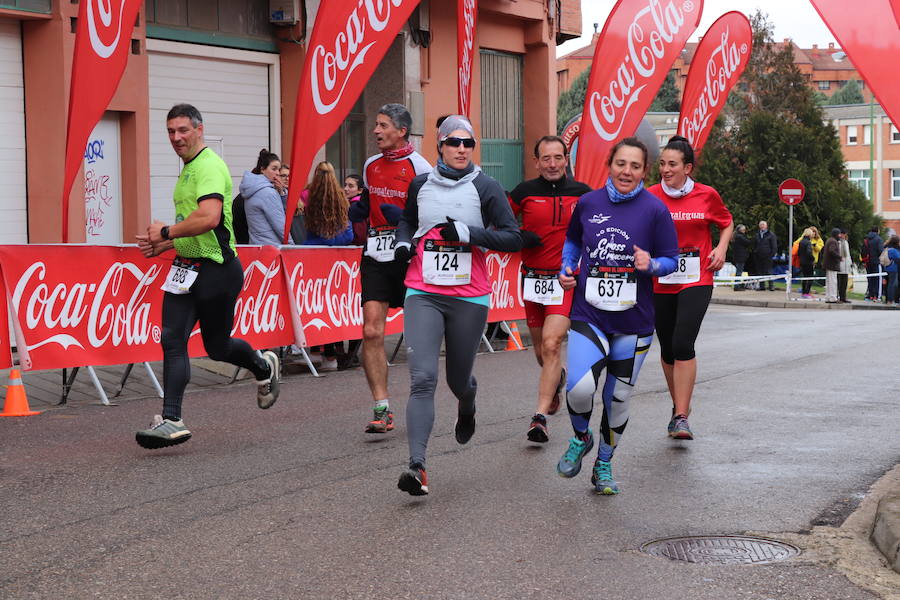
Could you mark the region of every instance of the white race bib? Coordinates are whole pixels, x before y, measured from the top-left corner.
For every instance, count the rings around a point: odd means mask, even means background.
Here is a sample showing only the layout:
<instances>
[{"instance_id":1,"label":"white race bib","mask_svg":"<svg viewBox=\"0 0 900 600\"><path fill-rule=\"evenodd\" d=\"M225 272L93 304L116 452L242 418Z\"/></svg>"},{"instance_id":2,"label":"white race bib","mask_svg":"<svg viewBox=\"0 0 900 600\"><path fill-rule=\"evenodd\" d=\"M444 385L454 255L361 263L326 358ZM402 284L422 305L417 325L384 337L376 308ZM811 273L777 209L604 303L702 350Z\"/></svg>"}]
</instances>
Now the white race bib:
<instances>
[{"instance_id":1,"label":"white race bib","mask_svg":"<svg viewBox=\"0 0 900 600\"><path fill-rule=\"evenodd\" d=\"M192 263L182 259L180 257L176 257L161 289L166 292L180 295L189 293L192 286L196 280L199 273L200 263Z\"/></svg>"},{"instance_id":2,"label":"white race bib","mask_svg":"<svg viewBox=\"0 0 900 600\"><path fill-rule=\"evenodd\" d=\"M677 265L676 270L666 276L658 278L658 282L662 284L684 284L698 282L700 279L700 260L699 249L695 248L682 248L677 260Z\"/></svg>"},{"instance_id":3,"label":"white race bib","mask_svg":"<svg viewBox=\"0 0 900 600\"><path fill-rule=\"evenodd\" d=\"M626 272L612 272L600 271L598 267L592 267L586 280L585 298L589 304L601 310L608 311L624 311L633 307L637 300L637 279L633 269Z\"/></svg>"},{"instance_id":4,"label":"white race bib","mask_svg":"<svg viewBox=\"0 0 900 600\"><path fill-rule=\"evenodd\" d=\"M430 239L424 241L423 248L422 269L424 282L429 284L447 286L465 285L470 283L472 268L472 251L470 245L462 242L455 242Z\"/></svg>"},{"instance_id":5,"label":"white race bib","mask_svg":"<svg viewBox=\"0 0 900 600\"><path fill-rule=\"evenodd\" d=\"M389 262L394 259L395 239L396 227L390 226L382 226L378 227L369 228L368 233L366 254L378 262Z\"/></svg>"},{"instance_id":6,"label":"white race bib","mask_svg":"<svg viewBox=\"0 0 900 600\"><path fill-rule=\"evenodd\" d=\"M564 291L555 273L537 273L529 269L525 274L523 280L523 300L549 306L557 306L563 304L564 296Z\"/></svg>"}]
</instances>

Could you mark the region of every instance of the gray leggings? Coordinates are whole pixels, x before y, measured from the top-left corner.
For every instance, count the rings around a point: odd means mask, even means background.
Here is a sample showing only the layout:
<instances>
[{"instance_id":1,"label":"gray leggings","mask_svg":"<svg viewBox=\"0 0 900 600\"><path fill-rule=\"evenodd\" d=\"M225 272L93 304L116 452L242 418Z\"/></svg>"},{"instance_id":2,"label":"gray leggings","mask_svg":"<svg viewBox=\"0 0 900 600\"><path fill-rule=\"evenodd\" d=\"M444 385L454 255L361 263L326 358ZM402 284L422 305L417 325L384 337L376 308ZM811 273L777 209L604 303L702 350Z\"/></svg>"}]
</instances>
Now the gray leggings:
<instances>
[{"instance_id":1,"label":"gray leggings","mask_svg":"<svg viewBox=\"0 0 900 600\"><path fill-rule=\"evenodd\" d=\"M459 414L475 414L476 380L471 374L480 339L486 322L488 311L486 306L454 298L428 294L417 294L406 298L404 306L404 335L411 381L409 402L407 408L407 429L411 464L425 465L425 455L434 420L434 395L436 387L441 344L445 339L446 359L446 378L449 387L459 401Z\"/></svg>"}]
</instances>

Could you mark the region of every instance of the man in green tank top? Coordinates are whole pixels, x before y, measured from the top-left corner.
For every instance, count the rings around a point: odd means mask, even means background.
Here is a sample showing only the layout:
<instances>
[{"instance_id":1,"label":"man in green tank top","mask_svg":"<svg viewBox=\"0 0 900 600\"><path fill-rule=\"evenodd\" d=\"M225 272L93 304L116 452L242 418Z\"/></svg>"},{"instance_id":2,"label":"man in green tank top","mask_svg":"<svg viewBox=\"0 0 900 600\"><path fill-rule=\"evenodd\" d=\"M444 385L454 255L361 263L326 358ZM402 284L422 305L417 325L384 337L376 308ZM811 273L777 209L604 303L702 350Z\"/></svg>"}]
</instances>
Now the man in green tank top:
<instances>
[{"instance_id":1,"label":"man in green tank top","mask_svg":"<svg viewBox=\"0 0 900 600\"><path fill-rule=\"evenodd\" d=\"M162 286L164 290L161 343L163 351L164 389L163 413L154 417L150 428L136 432L136 443L149 450L186 442L192 436L180 416L183 394L190 377L188 342L192 328L199 321L204 347L210 358L243 367L253 373L257 381L257 401L260 408L270 408L279 396L280 366L278 356L269 350L260 355L246 341L231 337L235 304L243 284L243 270L236 254L232 220L232 182L226 163L204 144L202 116L196 108L188 104L178 104L168 112L166 125L170 143L184 164L173 193L176 215L175 223L168 225L156 220L148 227L146 235L137 235L138 245L145 257L153 257L174 249L176 256Z\"/></svg>"}]
</instances>

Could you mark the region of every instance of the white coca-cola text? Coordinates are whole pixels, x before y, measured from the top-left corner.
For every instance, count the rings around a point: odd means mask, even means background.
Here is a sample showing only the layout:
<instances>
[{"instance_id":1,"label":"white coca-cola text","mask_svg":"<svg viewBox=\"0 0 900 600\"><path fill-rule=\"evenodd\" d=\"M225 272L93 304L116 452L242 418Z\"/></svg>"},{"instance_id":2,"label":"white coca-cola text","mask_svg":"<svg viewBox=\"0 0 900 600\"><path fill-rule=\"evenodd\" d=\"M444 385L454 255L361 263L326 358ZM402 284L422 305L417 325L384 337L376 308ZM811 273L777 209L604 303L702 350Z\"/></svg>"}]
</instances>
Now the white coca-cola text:
<instances>
[{"instance_id":1,"label":"white coca-cola text","mask_svg":"<svg viewBox=\"0 0 900 600\"><path fill-rule=\"evenodd\" d=\"M304 327L313 326L320 328L339 328L353 326L361 326L363 322L360 291L358 286L360 269L358 261L351 262L339 261L334 263L326 277L307 277L304 272L304 265L302 261L295 265L290 275L290 288L300 315L305 315L312 318L304 320ZM328 323L318 319L318 315L327 315Z\"/></svg>"},{"instance_id":2,"label":"white coca-cola text","mask_svg":"<svg viewBox=\"0 0 900 600\"><path fill-rule=\"evenodd\" d=\"M732 77L736 72L742 60L741 51L747 59L749 54L745 44L739 52L736 43L729 41L729 28L721 34L720 43L713 51L705 67L706 81L694 107L686 107L685 116L681 122L682 134L689 140L692 145L696 144L701 132L709 126L709 121L718 111L713 110L723 100L734 83Z\"/></svg>"},{"instance_id":3,"label":"white coca-cola text","mask_svg":"<svg viewBox=\"0 0 900 600\"><path fill-rule=\"evenodd\" d=\"M463 21L465 34L462 46L462 56L458 70L459 80L459 104L462 114L468 115L469 109L472 61L474 45L474 36L476 3L475 0L463 0Z\"/></svg>"},{"instance_id":4,"label":"white coca-cola text","mask_svg":"<svg viewBox=\"0 0 900 600\"><path fill-rule=\"evenodd\" d=\"M357 2L344 2L343 6L354 6L347 17L345 28L337 33L334 39L316 45L311 49L310 74L312 95L315 108L320 115L328 114L339 104L345 89L351 80L353 72L364 63L367 52L379 41L377 34L385 29L390 22L392 9L400 6L405 0L361 0ZM360 15L360 8L364 8L365 12Z\"/></svg>"},{"instance_id":5,"label":"white coca-cola text","mask_svg":"<svg viewBox=\"0 0 900 600\"><path fill-rule=\"evenodd\" d=\"M688 0L679 7L671 0L663 7L663 0L647 0L647 6L636 13L632 22L627 29L627 52L615 70L611 80L601 82L588 99L589 114L592 126L603 140L612 141L618 137L631 108L639 99L640 95L656 72L658 61L668 53L678 52L681 48L682 39L676 45L675 40L684 23L684 13L694 10L694 4Z\"/></svg>"},{"instance_id":6,"label":"white coca-cola text","mask_svg":"<svg viewBox=\"0 0 900 600\"><path fill-rule=\"evenodd\" d=\"M285 319L279 310L280 300L280 294L270 292L274 278L281 276L281 259L275 258L268 266L257 260L252 261L244 270L243 292L236 302L235 307L235 317L232 331L232 335L245 335L249 332L257 334L268 333L285 328Z\"/></svg>"}]
</instances>

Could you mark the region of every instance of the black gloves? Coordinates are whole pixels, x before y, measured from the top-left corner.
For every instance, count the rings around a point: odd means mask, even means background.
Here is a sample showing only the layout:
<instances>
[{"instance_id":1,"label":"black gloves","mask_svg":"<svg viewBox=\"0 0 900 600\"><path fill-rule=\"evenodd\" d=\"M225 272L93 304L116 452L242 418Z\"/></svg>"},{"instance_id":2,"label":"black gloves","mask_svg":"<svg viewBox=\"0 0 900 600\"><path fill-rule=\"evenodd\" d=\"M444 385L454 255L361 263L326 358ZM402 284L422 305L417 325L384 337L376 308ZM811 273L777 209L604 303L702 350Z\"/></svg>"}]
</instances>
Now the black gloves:
<instances>
[{"instance_id":1,"label":"black gloves","mask_svg":"<svg viewBox=\"0 0 900 600\"><path fill-rule=\"evenodd\" d=\"M523 248L532 248L540 246L543 246L541 239L535 232L527 230L521 229L520 234L523 241Z\"/></svg>"},{"instance_id":2,"label":"black gloves","mask_svg":"<svg viewBox=\"0 0 900 600\"><path fill-rule=\"evenodd\" d=\"M397 225L399 222L403 212L403 210L398 206L386 203L382 203L380 206L381 213L391 225Z\"/></svg>"},{"instance_id":3,"label":"black gloves","mask_svg":"<svg viewBox=\"0 0 900 600\"><path fill-rule=\"evenodd\" d=\"M395 247L394 252L394 260L404 263L407 263L410 259L412 255L412 251L410 246L406 244L400 244Z\"/></svg>"},{"instance_id":4,"label":"black gloves","mask_svg":"<svg viewBox=\"0 0 900 600\"><path fill-rule=\"evenodd\" d=\"M455 220L447 216L447 222L438 225L442 239L446 241L459 241L459 235L455 225Z\"/></svg>"}]
</instances>

